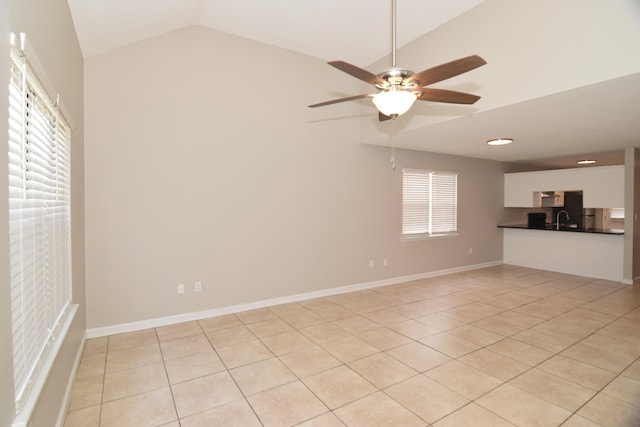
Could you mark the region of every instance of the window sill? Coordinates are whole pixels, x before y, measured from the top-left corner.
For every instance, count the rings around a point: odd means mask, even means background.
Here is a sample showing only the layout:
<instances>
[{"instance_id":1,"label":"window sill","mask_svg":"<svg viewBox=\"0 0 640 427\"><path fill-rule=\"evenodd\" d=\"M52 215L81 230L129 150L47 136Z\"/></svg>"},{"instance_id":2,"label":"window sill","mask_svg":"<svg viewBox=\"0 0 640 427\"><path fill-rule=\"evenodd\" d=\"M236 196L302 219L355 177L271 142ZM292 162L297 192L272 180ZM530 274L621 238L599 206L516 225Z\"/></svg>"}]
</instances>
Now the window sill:
<instances>
[{"instance_id":1,"label":"window sill","mask_svg":"<svg viewBox=\"0 0 640 427\"><path fill-rule=\"evenodd\" d=\"M52 344L51 349L45 359L42 367L35 379L34 384L24 401L12 424L12 427L28 427L30 419L43 389L48 376L52 369L58 354L66 338L72 323L78 311L78 304L71 304L64 319L61 323L60 330Z\"/></svg>"},{"instance_id":2,"label":"window sill","mask_svg":"<svg viewBox=\"0 0 640 427\"><path fill-rule=\"evenodd\" d=\"M459 236L459 233L454 233L435 234L429 235L425 234L415 235L409 235L401 236L401 242L410 242L427 240L442 239L455 238Z\"/></svg>"}]
</instances>

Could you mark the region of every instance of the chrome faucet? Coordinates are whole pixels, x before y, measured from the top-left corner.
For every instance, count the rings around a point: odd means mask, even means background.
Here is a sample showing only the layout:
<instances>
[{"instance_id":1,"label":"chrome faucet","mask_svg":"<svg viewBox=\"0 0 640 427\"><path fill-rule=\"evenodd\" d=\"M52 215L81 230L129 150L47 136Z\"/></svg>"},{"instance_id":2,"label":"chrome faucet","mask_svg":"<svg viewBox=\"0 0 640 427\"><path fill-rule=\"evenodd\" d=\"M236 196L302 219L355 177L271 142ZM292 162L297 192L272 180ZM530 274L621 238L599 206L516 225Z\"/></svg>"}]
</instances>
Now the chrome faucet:
<instances>
[{"instance_id":1,"label":"chrome faucet","mask_svg":"<svg viewBox=\"0 0 640 427\"><path fill-rule=\"evenodd\" d=\"M569 220L570 220L569 214L564 210L560 210L557 215L556 222L556 229L559 230L560 228L560 216L563 212L565 214L567 222Z\"/></svg>"}]
</instances>

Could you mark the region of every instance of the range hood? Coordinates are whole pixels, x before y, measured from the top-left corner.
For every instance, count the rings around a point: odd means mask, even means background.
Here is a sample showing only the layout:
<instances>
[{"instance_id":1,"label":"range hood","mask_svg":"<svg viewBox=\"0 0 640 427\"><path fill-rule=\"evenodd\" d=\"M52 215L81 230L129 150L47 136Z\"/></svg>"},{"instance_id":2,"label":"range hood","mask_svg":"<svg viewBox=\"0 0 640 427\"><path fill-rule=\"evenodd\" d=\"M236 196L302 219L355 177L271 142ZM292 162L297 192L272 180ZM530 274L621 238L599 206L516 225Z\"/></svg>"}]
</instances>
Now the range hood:
<instances>
[{"instance_id":1,"label":"range hood","mask_svg":"<svg viewBox=\"0 0 640 427\"><path fill-rule=\"evenodd\" d=\"M538 192L534 192L533 196L534 202L534 206L541 207L564 207L564 191L540 191Z\"/></svg>"}]
</instances>

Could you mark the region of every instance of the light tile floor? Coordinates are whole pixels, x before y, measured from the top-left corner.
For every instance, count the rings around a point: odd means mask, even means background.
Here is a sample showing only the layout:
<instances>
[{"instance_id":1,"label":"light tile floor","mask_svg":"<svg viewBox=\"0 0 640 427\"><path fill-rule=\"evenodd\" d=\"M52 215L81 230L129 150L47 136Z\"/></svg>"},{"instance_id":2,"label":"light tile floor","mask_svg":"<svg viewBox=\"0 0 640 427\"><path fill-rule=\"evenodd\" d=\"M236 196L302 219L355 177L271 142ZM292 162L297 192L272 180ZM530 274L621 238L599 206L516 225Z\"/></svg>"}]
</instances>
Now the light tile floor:
<instances>
[{"instance_id":1,"label":"light tile floor","mask_svg":"<svg viewBox=\"0 0 640 427\"><path fill-rule=\"evenodd\" d=\"M142 427L249 426L456 426L640 426L640 287L511 266L499 266L266 308L141 331L87 340L64 427L93 426Z\"/></svg>"}]
</instances>

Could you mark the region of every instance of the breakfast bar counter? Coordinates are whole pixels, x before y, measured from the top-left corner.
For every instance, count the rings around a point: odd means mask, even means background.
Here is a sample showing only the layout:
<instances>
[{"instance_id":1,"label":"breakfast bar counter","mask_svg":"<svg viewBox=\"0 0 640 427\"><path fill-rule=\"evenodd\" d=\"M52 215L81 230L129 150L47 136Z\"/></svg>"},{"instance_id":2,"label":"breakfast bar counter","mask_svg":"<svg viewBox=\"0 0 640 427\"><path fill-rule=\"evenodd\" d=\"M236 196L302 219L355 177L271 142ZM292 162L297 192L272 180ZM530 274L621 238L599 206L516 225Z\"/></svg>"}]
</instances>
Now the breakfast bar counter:
<instances>
[{"instance_id":1,"label":"breakfast bar counter","mask_svg":"<svg viewBox=\"0 0 640 427\"><path fill-rule=\"evenodd\" d=\"M587 229L575 227L561 225L559 229L555 224L548 223L543 227L532 227L525 224L518 224L498 225L499 228L508 228L519 229L536 230L570 232L601 234L623 235L625 230L619 229L609 229L593 228Z\"/></svg>"},{"instance_id":2,"label":"breakfast bar counter","mask_svg":"<svg viewBox=\"0 0 640 427\"><path fill-rule=\"evenodd\" d=\"M624 231L615 229L610 230L594 229L587 230L565 227L557 231L556 227L532 228L525 225L499 225L503 230L503 260L505 264L509 264L570 274L623 282L623 272Z\"/></svg>"}]
</instances>

